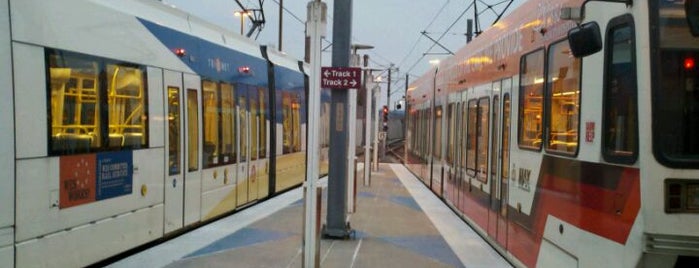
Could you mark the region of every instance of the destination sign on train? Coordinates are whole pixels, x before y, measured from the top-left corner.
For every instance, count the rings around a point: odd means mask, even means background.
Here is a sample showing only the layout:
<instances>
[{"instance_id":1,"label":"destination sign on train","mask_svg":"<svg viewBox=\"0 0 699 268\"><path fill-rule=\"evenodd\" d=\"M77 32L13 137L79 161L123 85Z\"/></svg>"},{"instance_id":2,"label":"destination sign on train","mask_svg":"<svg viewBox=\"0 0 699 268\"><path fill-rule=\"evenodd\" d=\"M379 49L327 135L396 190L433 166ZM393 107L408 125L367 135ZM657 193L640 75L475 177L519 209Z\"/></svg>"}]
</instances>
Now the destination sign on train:
<instances>
[{"instance_id":1,"label":"destination sign on train","mask_svg":"<svg viewBox=\"0 0 699 268\"><path fill-rule=\"evenodd\" d=\"M361 86L361 69L353 67L322 67L321 72L321 88L336 89L357 88Z\"/></svg>"}]
</instances>

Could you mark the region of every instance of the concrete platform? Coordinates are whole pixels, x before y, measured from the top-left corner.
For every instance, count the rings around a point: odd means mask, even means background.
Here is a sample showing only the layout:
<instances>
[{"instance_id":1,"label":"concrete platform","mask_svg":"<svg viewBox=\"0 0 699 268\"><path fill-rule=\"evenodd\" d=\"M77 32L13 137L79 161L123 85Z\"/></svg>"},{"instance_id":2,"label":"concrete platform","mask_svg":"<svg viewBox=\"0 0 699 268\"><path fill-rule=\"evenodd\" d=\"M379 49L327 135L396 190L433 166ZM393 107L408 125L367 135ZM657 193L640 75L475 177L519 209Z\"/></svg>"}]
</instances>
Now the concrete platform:
<instances>
[{"instance_id":1,"label":"concrete platform","mask_svg":"<svg viewBox=\"0 0 699 268\"><path fill-rule=\"evenodd\" d=\"M362 179L358 179L357 211L348 217L355 236L345 240L322 239L320 245L320 262L322 267L512 267L506 261L403 166L398 164L381 164L378 172L373 173L371 186L363 186ZM296 189L203 227L110 265L111 267L302 267L302 232L303 216L302 189ZM325 223L325 210L321 219ZM321 185L326 184L322 179Z\"/></svg>"}]
</instances>

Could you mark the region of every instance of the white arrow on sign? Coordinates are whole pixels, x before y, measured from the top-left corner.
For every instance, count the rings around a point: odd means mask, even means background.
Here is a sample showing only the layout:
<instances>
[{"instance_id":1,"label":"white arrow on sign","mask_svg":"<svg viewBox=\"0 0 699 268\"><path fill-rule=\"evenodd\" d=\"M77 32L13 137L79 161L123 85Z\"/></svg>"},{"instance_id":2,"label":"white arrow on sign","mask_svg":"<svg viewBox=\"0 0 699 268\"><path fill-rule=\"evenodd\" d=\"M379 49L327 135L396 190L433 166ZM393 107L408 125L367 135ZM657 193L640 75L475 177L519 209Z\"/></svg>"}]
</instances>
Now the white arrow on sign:
<instances>
[{"instance_id":1,"label":"white arrow on sign","mask_svg":"<svg viewBox=\"0 0 699 268\"><path fill-rule=\"evenodd\" d=\"M353 88L356 87L357 83L355 80L351 80L351 82L350 83Z\"/></svg>"},{"instance_id":2,"label":"white arrow on sign","mask_svg":"<svg viewBox=\"0 0 699 268\"><path fill-rule=\"evenodd\" d=\"M329 70L325 70L325 72L323 74L324 77L328 77L332 74L331 73Z\"/></svg>"}]
</instances>

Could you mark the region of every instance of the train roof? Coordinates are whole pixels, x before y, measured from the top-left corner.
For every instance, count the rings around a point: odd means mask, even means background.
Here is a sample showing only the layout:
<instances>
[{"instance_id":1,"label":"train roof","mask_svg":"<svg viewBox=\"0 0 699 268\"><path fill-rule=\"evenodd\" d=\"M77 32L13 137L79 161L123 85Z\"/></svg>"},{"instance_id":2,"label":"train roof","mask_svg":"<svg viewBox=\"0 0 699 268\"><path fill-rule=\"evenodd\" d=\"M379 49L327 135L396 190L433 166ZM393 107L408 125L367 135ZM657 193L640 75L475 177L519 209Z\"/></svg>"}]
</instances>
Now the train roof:
<instances>
[{"instance_id":1,"label":"train roof","mask_svg":"<svg viewBox=\"0 0 699 268\"><path fill-rule=\"evenodd\" d=\"M184 11L160 1L148 0L134 0L104 1L90 0L93 2L110 8L157 24L214 43L229 46L235 44L238 51L254 56L261 57L259 45L252 40Z\"/></svg>"},{"instance_id":2,"label":"train roof","mask_svg":"<svg viewBox=\"0 0 699 268\"><path fill-rule=\"evenodd\" d=\"M516 76L520 57L523 54L564 38L568 30L575 26L575 22L560 20L560 10L564 7L580 7L584 0L565 0L561 1L541 0L528 0L497 23L493 25L460 49L453 55L442 60L437 67L433 67L410 85L411 90L409 94L411 100L419 103L431 98L433 84L425 82L432 80L437 70L437 77L436 84L438 95L462 90L503 78Z\"/></svg>"},{"instance_id":3,"label":"train roof","mask_svg":"<svg viewBox=\"0 0 699 268\"><path fill-rule=\"evenodd\" d=\"M165 27L199 38L203 40L229 48L233 48L237 51L255 57L262 58L263 56L260 49L260 45L253 40L198 17L169 4L160 1L148 0L132 0L106 1L90 0L93 2L156 24ZM299 71L298 60L286 54L275 49L268 48L267 50L269 59L276 65L286 68L293 71Z\"/></svg>"}]
</instances>

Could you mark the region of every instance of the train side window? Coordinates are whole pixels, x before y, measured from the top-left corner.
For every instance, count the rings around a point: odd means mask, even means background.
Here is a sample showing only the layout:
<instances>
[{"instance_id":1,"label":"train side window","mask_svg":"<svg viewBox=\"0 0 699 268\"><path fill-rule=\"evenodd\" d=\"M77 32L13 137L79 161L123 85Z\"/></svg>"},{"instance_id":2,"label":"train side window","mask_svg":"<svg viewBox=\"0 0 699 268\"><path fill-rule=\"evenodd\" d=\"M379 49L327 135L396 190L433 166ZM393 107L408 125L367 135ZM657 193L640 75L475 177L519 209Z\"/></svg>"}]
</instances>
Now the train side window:
<instances>
[{"instance_id":1,"label":"train side window","mask_svg":"<svg viewBox=\"0 0 699 268\"><path fill-rule=\"evenodd\" d=\"M198 94L195 89L187 89L187 98L186 102L187 116L188 151L187 155L188 159L188 172L197 171L199 168L199 160L198 156L199 150L199 127L198 129L199 123Z\"/></svg>"},{"instance_id":2,"label":"train side window","mask_svg":"<svg viewBox=\"0 0 699 268\"><path fill-rule=\"evenodd\" d=\"M418 137L421 135L418 135L420 128L419 123L420 125L420 111L416 109L417 110L411 111L411 114L415 117L411 118L412 122L410 126L412 132L410 136L411 143L411 147L412 151L415 155L419 155L418 153L420 149L419 146L419 141ZM367 142L371 142L369 137L364 137L365 141Z\"/></svg>"},{"instance_id":3,"label":"train side window","mask_svg":"<svg viewBox=\"0 0 699 268\"><path fill-rule=\"evenodd\" d=\"M507 182L509 177L510 170L509 168L510 156L510 137L511 119L510 121L511 105L510 94L506 93L503 97L502 132L501 140L502 140L501 150L502 158L501 179L504 186ZM503 87L504 87L511 82L506 80L503 83ZM508 200L504 195L501 199Z\"/></svg>"},{"instance_id":4,"label":"train side window","mask_svg":"<svg viewBox=\"0 0 699 268\"><path fill-rule=\"evenodd\" d=\"M453 130L454 138L454 144L452 149L453 151L453 166L457 167L461 167L460 164L460 160L462 157L460 150L462 141L461 139L462 131L459 127L461 124L462 119L460 113L461 109L461 103L457 102L454 107L454 131Z\"/></svg>"},{"instance_id":5,"label":"train side window","mask_svg":"<svg viewBox=\"0 0 699 268\"><path fill-rule=\"evenodd\" d=\"M418 143L420 150L420 154L419 155L423 161L425 158L426 152L427 150L426 145L426 141L428 134L427 129L425 125L425 120L427 111L425 110L420 110L419 113L419 128L418 133L422 133L421 134L417 139L418 139Z\"/></svg>"},{"instance_id":6,"label":"train side window","mask_svg":"<svg viewBox=\"0 0 699 268\"><path fill-rule=\"evenodd\" d=\"M452 103L448 105L448 119L447 123L448 123L447 129L448 133L448 140L446 161L451 165L453 165L454 153L454 136L455 138L454 132L455 130L454 125L455 121L454 123L455 118L454 113L455 104L453 103Z\"/></svg>"},{"instance_id":7,"label":"train side window","mask_svg":"<svg viewBox=\"0 0 699 268\"><path fill-rule=\"evenodd\" d=\"M461 124L460 129L462 130L466 130L466 131L462 132L460 136L461 142L461 148L460 146L461 154L461 165L459 165L463 168L466 168L467 154L465 149L467 145L468 139L467 140L468 135L467 130L468 131L468 104L466 104L462 102L461 105Z\"/></svg>"},{"instance_id":8,"label":"train side window","mask_svg":"<svg viewBox=\"0 0 699 268\"><path fill-rule=\"evenodd\" d=\"M536 150L540 150L542 143L542 121L543 104L542 100L544 85L544 76L545 54L543 49L540 49L523 56L520 63L520 82L519 129L518 142L520 148Z\"/></svg>"},{"instance_id":9,"label":"train side window","mask_svg":"<svg viewBox=\"0 0 699 268\"><path fill-rule=\"evenodd\" d=\"M298 152L301 150L300 145L300 109L299 98L294 92L282 92L282 105L283 127L283 154Z\"/></svg>"},{"instance_id":10,"label":"train side window","mask_svg":"<svg viewBox=\"0 0 699 268\"><path fill-rule=\"evenodd\" d=\"M443 107L438 105L435 109L435 113L436 115L434 119L435 120L434 125L434 132L435 134L434 139L435 143L434 141L433 155L437 158L441 158L442 156L441 147L442 149L442 121Z\"/></svg>"},{"instance_id":11,"label":"train side window","mask_svg":"<svg viewBox=\"0 0 699 268\"><path fill-rule=\"evenodd\" d=\"M468 112L467 135L466 150L467 154L466 159L466 167L469 173L469 175L473 176L475 175L477 163L476 162L477 149L476 146L477 142L478 110L478 102L476 99L468 100Z\"/></svg>"},{"instance_id":12,"label":"train side window","mask_svg":"<svg viewBox=\"0 0 699 268\"><path fill-rule=\"evenodd\" d=\"M408 133L406 133L406 139L408 139L409 148L410 152L414 152L416 148L415 147L415 142L414 142L416 134L415 123L416 118L416 113L406 108L406 113L408 114L409 112L409 117L407 117L408 128Z\"/></svg>"},{"instance_id":13,"label":"train side window","mask_svg":"<svg viewBox=\"0 0 699 268\"><path fill-rule=\"evenodd\" d=\"M226 83L220 83L221 113L221 146L220 150L221 154L220 164L229 164L236 163L237 158L236 143L237 134L236 131L236 104L235 93L233 85Z\"/></svg>"},{"instance_id":14,"label":"train side window","mask_svg":"<svg viewBox=\"0 0 699 268\"><path fill-rule=\"evenodd\" d=\"M240 161L246 163L248 154L249 146L248 139L250 134L249 129L248 110L247 104L248 102L246 93L247 93L246 86L239 85L238 104L238 118L239 122L238 124L239 128L238 133L239 131L240 149L239 147Z\"/></svg>"},{"instance_id":15,"label":"train side window","mask_svg":"<svg viewBox=\"0 0 699 268\"><path fill-rule=\"evenodd\" d=\"M116 148L124 147L131 148L140 148L146 146L145 115L146 107L144 106L145 92L144 73L142 69L134 67L112 64L108 64L106 68L107 74L107 83L108 91L107 98L109 118L109 147Z\"/></svg>"},{"instance_id":16,"label":"train side window","mask_svg":"<svg viewBox=\"0 0 699 268\"><path fill-rule=\"evenodd\" d=\"M168 100L168 157L169 155L168 164L168 175L176 175L181 173L181 160L180 156L181 150L181 143L180 126L181 122L180 117L180 107L179 102L180 88L171 86L168 86L167 90ZM110 133L110 142L111 138L112 133Z\"/></svg>"},{"instance_id":17,"label":"train side window","mask_svg":"<svg viewBox=\"0 0 699 268\"><path fill-rule=\"evenodd\" d=\"M490 101L488 97L486 97L478 100L477 116L478 120L476 146L477 158L476 156L477 166L477 179L487 184L488 159L489 153L488 149L490 132Z\"/></svg>"},{"instance_id":18,"label":"train side window","mask_svg":"<svg viewBox=\"0 0 699 268\"><path fill-rule=\"evenodd\" d=\"M422 133L422 117L421 119L422 114L421 110L416 110L415 113L416 114L415 121L415 127L414 125L415 130L414 134L412 136L414 144L414 150L416 154L417 157L421 156L422 148L421 141ZM365 139L370 140L370 137L365 137Z\"/></svg>"},{"instance_id":19,"label":"train side window","mask_svg":"<svg viewBox=\"0 0 699 268\"><path fill-rule=\"evenodd\" d=\"M265 106L266 93L265 95L266 89L264 88L258 88L257 103L257 113L258 137L259 135L258 141L259 143L257 147L259 148L258 151L259 158L266 158L267 145L266 140L267 135L266 112L266 104Z\"/></svg>"},{"instance_id":20,"label":"train side window","mask_svg":"<svg viewBox=\"0 0 699 268\"><path fill-rule=\"evenodd\" d=\"M107 63L105 59L71 52L47 49L46 53L48 85L48 95L50 104L49 117L49 127L50 131L49 152L53 155L64 155L102 151L125 148L140 148L147 147L147 118L146 78L145 69L141 66L124 63L117 64Z\"/></svg>"},{"instance_id":21,"label":"train side window","mask_svg":"<svg viewBox=\"0 0 699 268\"><path fill-rule=\"evenodd\" d=\"M416 145L417 143L417 150L418 154L417 154L422 160L422 154L424 153L425 149L422 143L422 139L423 140L425 135L416 135L415 140ZM423 124L423 117L422 119L424 113L422 110L418 110L417 113L417 132L415 133L425 133L425 129L422 124Z\"/></svg>"},{"instance_id":22,"label":"train side window","mask_svg":"<svg viewBox=\"0 0 699 268\"><path fill-rule=\"evenodd\" d=\"M432 138L434 138L429 136L430 134L433 135L435 134L430 132L434 130L432 123L432 120L433 112L431 108L427 108L424 112L424 122L423 126L425 131L424 144L425 147L424 158L426 160L433 154L432 151L434 151L433 146L434 148L434 143L432 143Z\"/></svg>"},{"instance_id":23,"label":"train side window","mask_svg":"<svg viewBox=\"0 0 699 268\"><path fill-rule=\"evenodd\" d=\"M220 106L219 97L219 92L217 83L211 81L203 80L202 85L203 95L202 99L203 111L203 137L204 135L203 155L204 167L211 167L219 164L220 146L220 115L219 110Z\"/></svg>"},{"instance_id":24,"label":"train side window","mask_svg":"<svg viewBox=\"0 0 699 268\"><path fill-rule=\"evenodd\" d=\"M245 102L237 103L236 98L235 89L233 85L225 82L217 83L212 81L204 80L202 81L203 99L202 97L203 109L204 127L203 131L204 141L204 165L206 168L225 164L232 164L237 162L238 151L236 147L237 133L236 120L244 120L236 112L237 104L241 105L241 112L245 110ZM245 147L245 142L240 144ZM244 153L241 157L247 157ZM243 124L240 128L245 129Z\"/></svg>"},{"instance_id":25,"label":"train side window","mask_svg":"<svg viewBox=\"0 0 699 268\"><path fill-rule=\"evenodd\" d=\"M249 92L250 96L249 97L250 124L250 148L251 160L257 160L259 156L259 147L260 141L264 141L264 139L260 139L260 128L259 119L260 115L259 110L258 96L259 92L255 88L251 88Z\"/></svg>"},{"instance_id":26,"label":"train side window","mask_svg":"<svg viewBox=\"0 0 699 268\"><path fill-rule=\"evenodd\" d=\"M415 146L416 156L421 157L423 149L422 146L422 137L422 133L424 133L422 127L422 111L417 109L416 114L417 114L416 119L416 124L415 126L416 130L415 135L413 135ZM365 138L370 140L370 136Z\"/></svg>"},{"instance_id":27,"label":"train side window","mask_svg":"<svg viewBox=\"0 0 699 268\"><path fill-rule=\"evenodd\" d=\"M50 144L50 151L59 154L72 154L96 151L101 147L102 137L102 131L99 122L100 91L98 87L100 83L100 64L96 59L85 56L55 51L50 51L47 56L49 74L50 117L51 115L50 128L51 135Z\"/></svg>"},{"instance_id":28,"label":"train side window","mask_svg":"<svg viewBox=\"0 0 699 268\"><path fill-rule=\"evenodd\" d=\"M491 155L491 177L495 178L497 174L498 162L498 157L497 159L498 151L498 139L500 123L500 99L499 95L493 95L492 112L492 129L491 150L489 151L493 152ZM493 83L494 92L500 92L500 81Z\"/></svg>"},{"instance_id":29,"label":"train side window","mask_svg":"<svg viewBox=\"0 0 699 268\"><path fill-rule=\"evenodd\" d=\"M607 31L605 54L605 66L603 120L602 131L603 136L602 143L604 160L611 162L625 164L632 164L636 162L638 151L638 123L635 44L633 20L631 16L621 16L610 21Z\"/></svg>"},{"instance_id":30,"label":"train side window","mask_svg":"<svg viewBox=\"0 0 699 268\"><path fill-rule=\"evenodd\" d=\"M570 50L569 44L566 39L551 45L548 51L548 63L546 100L546 104L549 110L546 119L546 132L547 136L546 151L551 152L569 155L575 155L578 150L580 103L581 59L572 56Z\"/></svg>"}]
</instances>

